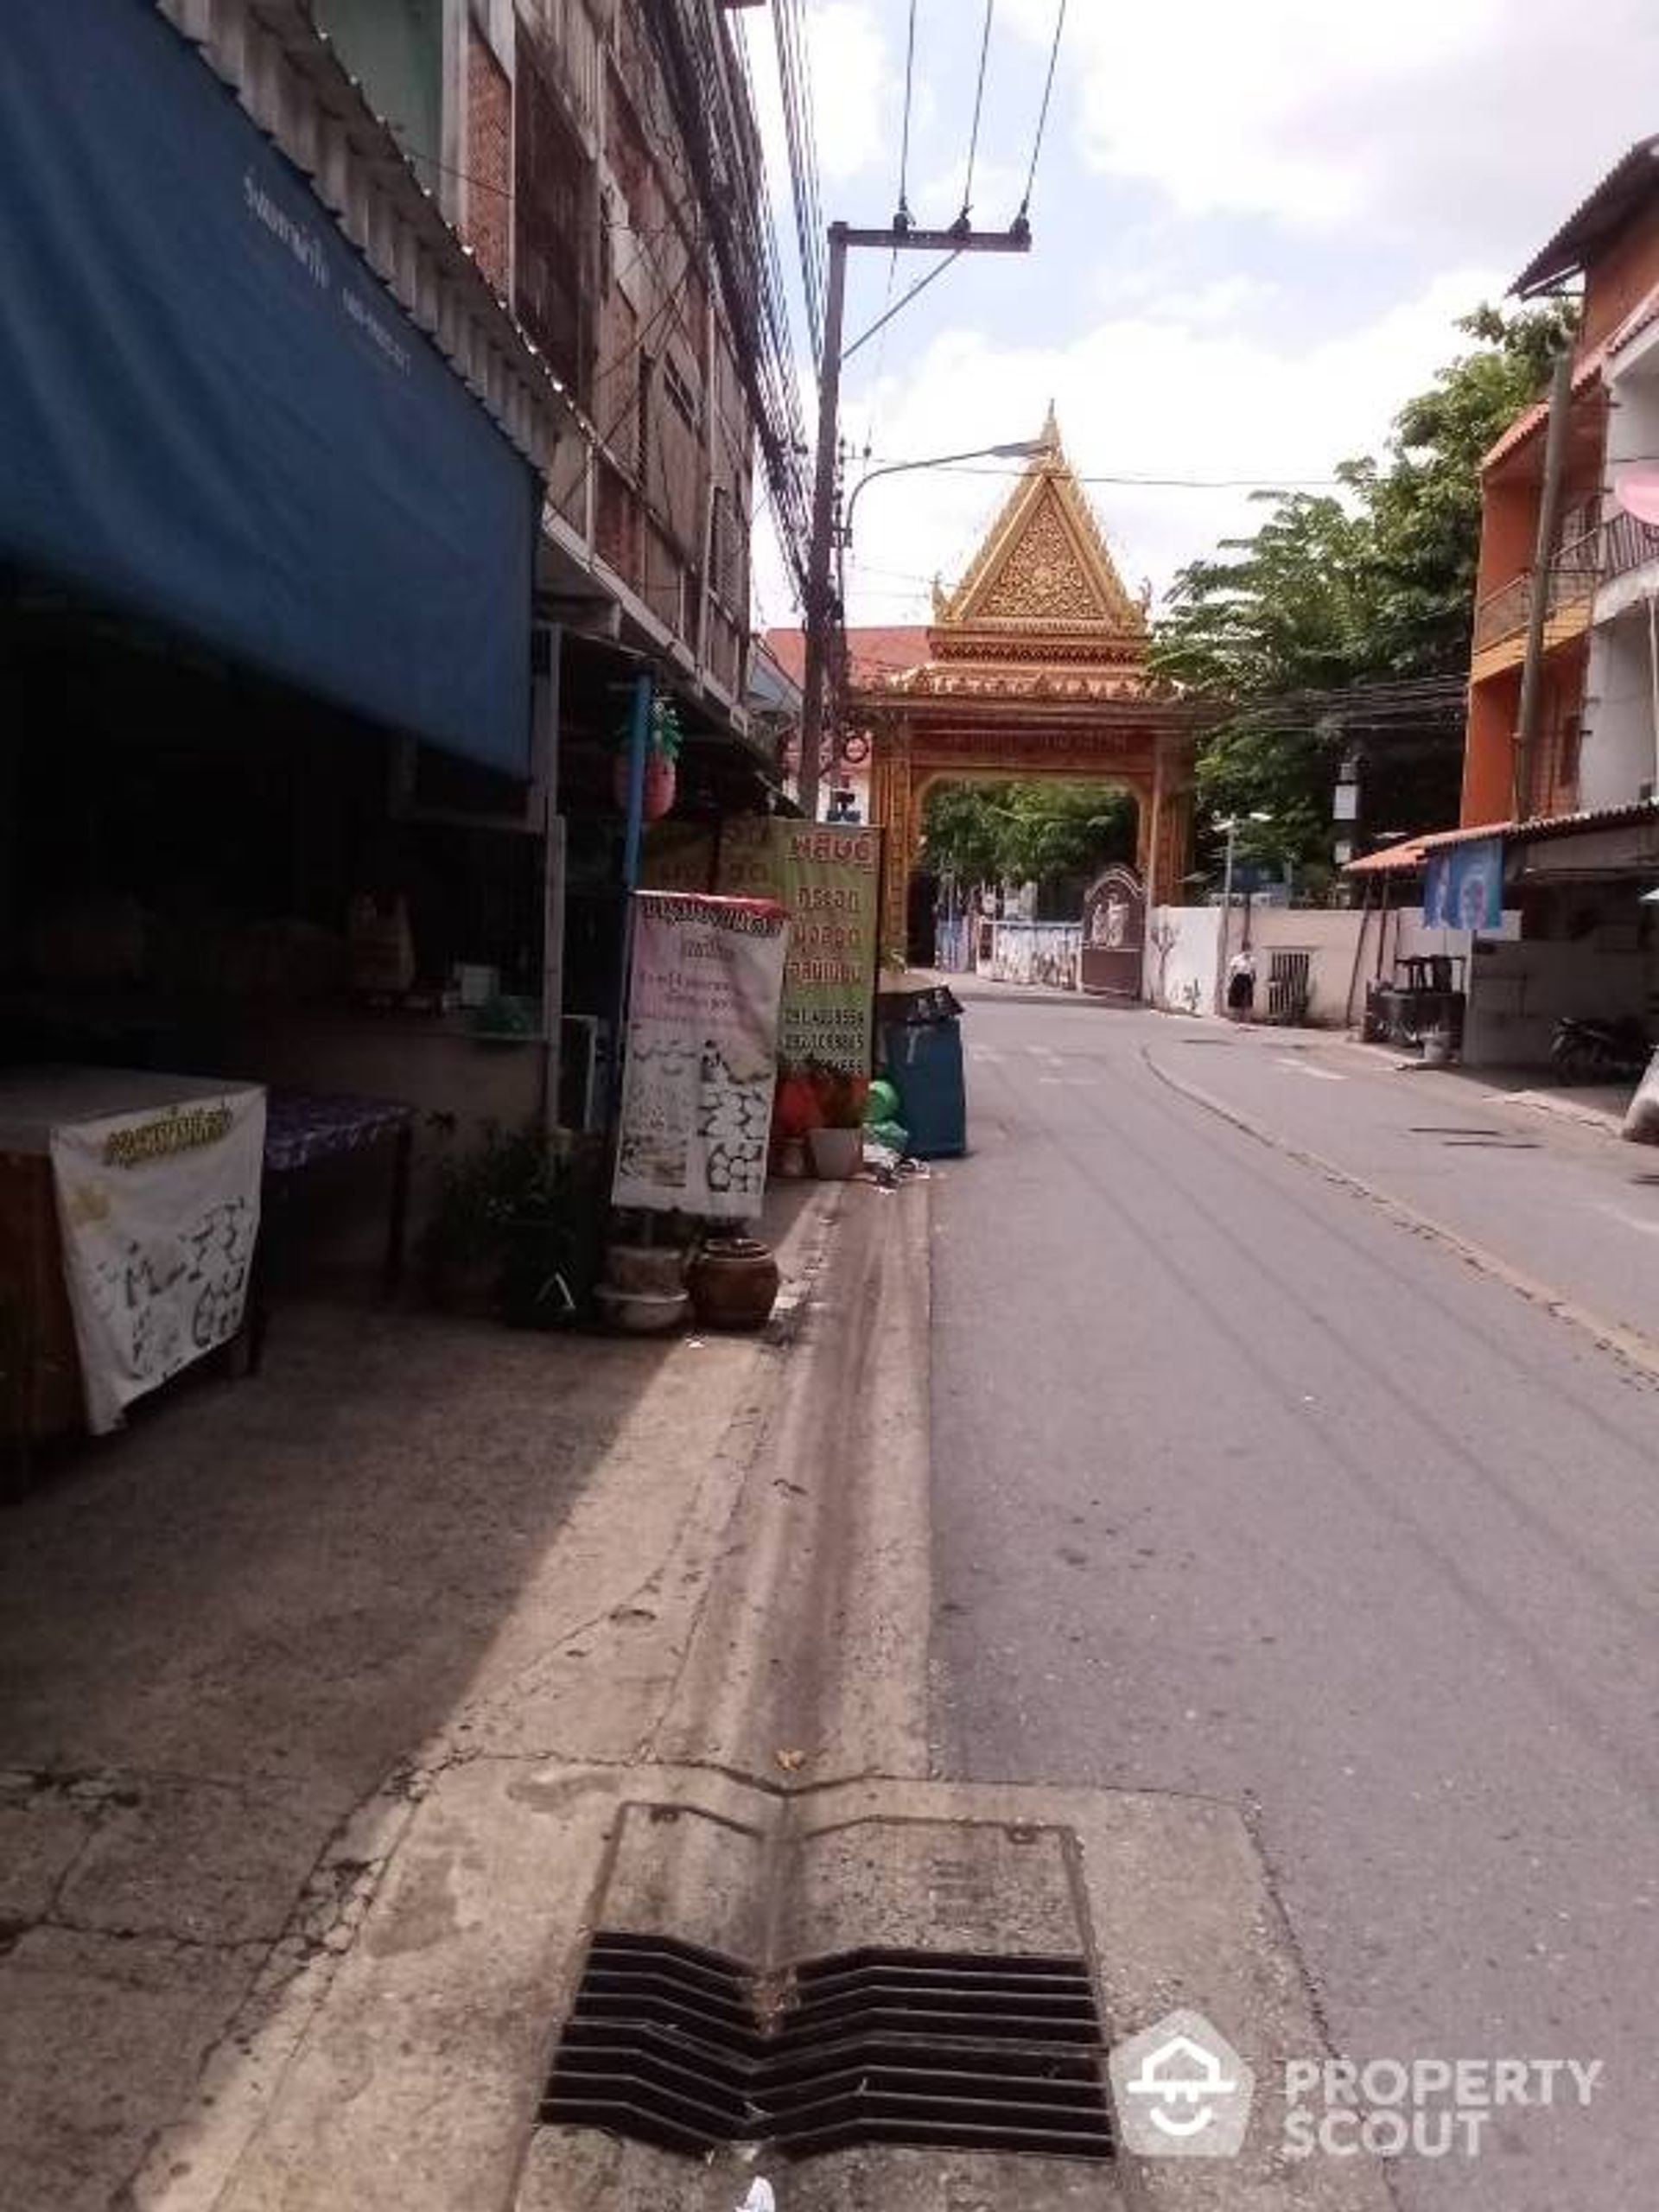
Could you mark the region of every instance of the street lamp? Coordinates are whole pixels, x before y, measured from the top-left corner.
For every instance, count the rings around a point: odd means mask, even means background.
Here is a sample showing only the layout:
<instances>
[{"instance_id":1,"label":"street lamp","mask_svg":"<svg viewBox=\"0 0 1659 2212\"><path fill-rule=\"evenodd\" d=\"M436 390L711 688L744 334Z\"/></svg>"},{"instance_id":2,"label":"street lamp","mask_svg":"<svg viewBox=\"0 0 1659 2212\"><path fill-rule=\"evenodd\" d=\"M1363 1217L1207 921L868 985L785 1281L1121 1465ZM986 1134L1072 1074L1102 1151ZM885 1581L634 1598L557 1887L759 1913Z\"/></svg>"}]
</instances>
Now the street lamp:
<instances>
[{"instance_id":1,"label":"street lamp","mask_svg":"<svg viewBox=\"0 0 1659 2212\"><path fill-rule=\"evenodd\" d=\"M1217 818L1214 826L1226 833L1222 922L1214 990L1215 1012L1220 1013L1224 1008L1236 834L1241 823L1268 823L1273 817L1267 811L1256 810Z\"/></svg>"},{"instance_id":2,"label":"street lamp","mask_svg":"<svg viewBox=\"0 0 1659 2212\"><path fill-rule=\"evenodd\" d=\"M859 497L864 489L877 479L898 474L945 467L979 458L1032 459L1049 449L1047 442L1039 439L1007 442L945 454L883 464L867 472L855 486L849 497L842 527L841 540L843 549L850 546L853 518Z\"/></svg>"}]
</instances>

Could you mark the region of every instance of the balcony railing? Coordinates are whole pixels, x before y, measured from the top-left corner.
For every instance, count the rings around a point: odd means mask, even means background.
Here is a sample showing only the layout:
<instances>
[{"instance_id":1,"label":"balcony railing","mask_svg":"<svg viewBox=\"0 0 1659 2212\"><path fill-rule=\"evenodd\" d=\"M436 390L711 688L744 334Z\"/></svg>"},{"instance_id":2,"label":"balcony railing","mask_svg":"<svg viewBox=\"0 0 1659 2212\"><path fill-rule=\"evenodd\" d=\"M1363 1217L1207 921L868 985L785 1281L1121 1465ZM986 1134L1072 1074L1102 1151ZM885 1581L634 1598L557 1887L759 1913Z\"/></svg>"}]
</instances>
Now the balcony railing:
<instances>
[{"instance_id":1,"label":"balcony railing","mask_svg":"<svg viewBox=\"0 0 1659 2212\"><path fill-rule=\"evenodd\" d=\"M1659 561L1659 526L1649 525L1621 509L1599 525L1560 544L1550 567L1547 621L1577 609L1587 611L1599 585ZM1532 607L1533 574L1529 571L1478 602L1475 614L1472 645L1477 654L1519 635L1527 628Z\"/></svg>"},{"instance_id":2,"label":"balcony railing","mask_svg":"<svg viewBox=\"0 0 1659 2212\"><path fill-rule=\"evenodd\" d=\"M1630 572L1659 559L1659 527L1649 525L1621 509L1603 525L1600 577L1603 582Z\"/></svg>"},{"instance_id":3,"label":"balcony railing","mask_svg":"<svg viewBox=\"0 0 1659 2212\"><path fill-rule=\"evenodd\" d=\"M1547 623L1581 607L1587 613L1603 570L1603 529L1598 527L1560 544L1548 570ZM1524 632L1531 617L1535 575L1530 570L1480 601L1476 608L1472 645L1477 654Z\"/></svg>"}]
</instances>

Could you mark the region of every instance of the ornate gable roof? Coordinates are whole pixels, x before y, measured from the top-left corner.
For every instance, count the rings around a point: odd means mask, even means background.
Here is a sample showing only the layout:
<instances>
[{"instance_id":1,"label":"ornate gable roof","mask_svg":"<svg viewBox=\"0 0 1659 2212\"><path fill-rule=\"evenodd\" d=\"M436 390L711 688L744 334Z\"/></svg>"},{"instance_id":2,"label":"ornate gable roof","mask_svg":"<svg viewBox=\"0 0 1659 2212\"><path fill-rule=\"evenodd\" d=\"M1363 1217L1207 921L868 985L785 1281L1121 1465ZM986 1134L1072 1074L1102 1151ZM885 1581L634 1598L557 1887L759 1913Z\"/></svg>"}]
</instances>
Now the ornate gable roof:
<instances>
[{"instance_id":1,"label":"ornate gable roof","mask_svg":"<svg viewBox=\"0 0 1659 2212\"><path fill-rule=\"evenodd\" d=\"M1041 643L1065 660L1092 658L1091 647L1114 661L1141 658L1148 634L1145 606L1131 598L1122 582L1096 516L1065 455L1052 407L1044 428L1041 449L1027 464L957 586L948 596L936 590L931 647L938 658L995 658L1017 639Z\"/></svg>"}]
</instances>

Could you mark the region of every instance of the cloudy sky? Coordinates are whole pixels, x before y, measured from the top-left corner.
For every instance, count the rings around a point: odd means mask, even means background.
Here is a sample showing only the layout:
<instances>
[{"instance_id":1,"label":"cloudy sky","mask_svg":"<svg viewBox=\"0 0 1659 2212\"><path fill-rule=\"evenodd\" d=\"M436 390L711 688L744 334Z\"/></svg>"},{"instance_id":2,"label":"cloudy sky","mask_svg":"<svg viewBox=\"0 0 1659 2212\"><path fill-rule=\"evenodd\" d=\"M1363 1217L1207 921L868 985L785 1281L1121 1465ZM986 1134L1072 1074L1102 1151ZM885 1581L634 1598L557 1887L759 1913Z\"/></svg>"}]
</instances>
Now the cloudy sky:
<instances>
[{"instance_id":1,"label":"cloudy sky","mask_svg":"<svg viewBox=\"0 0 1659 2212\"><path fill-rule=\"evenodd\" d=\"M1382 10L1340 0L1071 0L1033 209L1031 256L963 257L848 365L845 429L877 460L906 459L1035 435L1052 397L1072 462L1084 476L1318 481L1344 456L1377 448L1396 407L1459 348L1454 318L1484 298L1493 298L1631 140L1659 129L1659 8L1655 0L1393 0ZM889 222L897 196L908 0L806 0L824 216L868 226ZM872 486L860 506L850 577L851 617L865 623L926 620L928 578L957 574L1007 487L997 474L928 472ZM918 0L907 196L918 223L948 225L960 208L983 10L977 0ZM976 226L1006 225L1019 203L1036 121L1056 0L997 0L972 201ZM1127 582L1164 588L1175 569L1252 519L1243 491L1103 482L1090 488ZM849 341L879 315L888 296L890 256L854 255L847 315ZM768 147L783 186L768 10L746 13ZM757 546L759 615L767 624L798 620L774 552ZM926 264L899 261L898 290Z\"/></svg>"}]
</instances>

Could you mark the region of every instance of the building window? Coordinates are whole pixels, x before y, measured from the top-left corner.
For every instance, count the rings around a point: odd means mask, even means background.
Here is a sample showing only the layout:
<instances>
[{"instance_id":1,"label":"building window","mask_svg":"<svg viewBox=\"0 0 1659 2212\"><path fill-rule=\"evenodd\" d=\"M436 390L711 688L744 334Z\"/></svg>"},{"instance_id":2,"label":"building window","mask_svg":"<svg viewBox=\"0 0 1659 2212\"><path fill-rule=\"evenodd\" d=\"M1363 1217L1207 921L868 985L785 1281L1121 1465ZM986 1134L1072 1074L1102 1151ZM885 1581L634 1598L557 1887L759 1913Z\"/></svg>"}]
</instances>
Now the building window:
<instances>
[{"instance_id":1,"label":"building window","mask_svg":"<svg viewBox=\"0 0 1659 2212\"><path fill-rule=\"evenodd\" d=\"M726 486L716 486L711 501L708 566L714 591L729 607L736 607L738 595L739 546L731 493Z\"/></svg>"},{"instance_id":2,"label":"building window","mask_svg":"<svg viewBox=\"0 0 1659 2212\"><path fill-rule=\"evenodd\" d=\"M637 397L635 469L636 480L642 492L646 488L652 450L652 402L653 364L650 356L642 352L639 357Z\"/></svg>"},{"instance_id":3,"label":"building window","mask_svg":"<svg viewBox=\"0 0 1659 2212\"><path fill-rule=\"evenodd\" d=\"M562 118L556 93L544 74L534 42L521 34L518 41L514 207L516 304L519 317L558 375L585 404L590 397L586 288L591 281L594 230L586 165L581 145Z\"/></svg>"},{"instance_id":4,"label":"building window","mask_svg":"<svg viewBox=\"0 0 1659 2212\"><path fill-rule=\"evenodd\" d=\"M1556 735L1555 784L1558 800L1570 807L1576 803L1580 780L1582 725L1577 718L1571 718L1560 724Z\"/></svg>"},{"instance_id":5,"label":"building window","mask_svg":"<svg viewBox=\"0 0 1659 2212\"><path fill-rule=\"evenodd\" d=\"M671 354L665 353L662 365L664 382L668 398L689 429L696 433L701 426L701 406L698 396Z\"/></svg>"}]
</instances>

